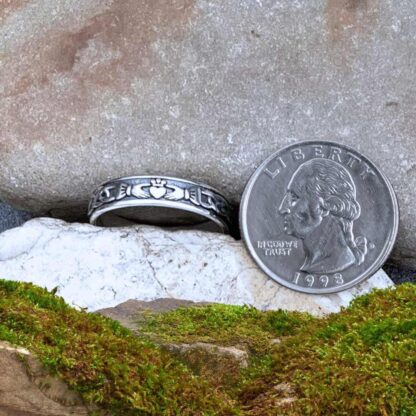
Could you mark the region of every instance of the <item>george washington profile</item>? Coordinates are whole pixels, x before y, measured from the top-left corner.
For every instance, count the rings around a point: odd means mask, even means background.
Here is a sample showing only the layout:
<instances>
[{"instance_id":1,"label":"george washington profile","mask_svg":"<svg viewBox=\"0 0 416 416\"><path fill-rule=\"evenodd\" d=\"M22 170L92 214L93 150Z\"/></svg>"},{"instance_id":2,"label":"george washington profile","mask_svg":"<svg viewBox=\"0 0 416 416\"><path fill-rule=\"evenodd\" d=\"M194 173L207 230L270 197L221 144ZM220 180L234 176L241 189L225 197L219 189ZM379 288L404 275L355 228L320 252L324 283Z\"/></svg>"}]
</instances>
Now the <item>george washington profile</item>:
<instances>
[{"instance_id":1,"label":"george washington profile","mask_svg":"<svg viewBox=\"0 0 416 416\"><path fill-rule=\"evenodd\" d=\"M356 198L356 190L354 182L350 174L341 164L329 159L312 159L300 165L293 175L288 185L286 193L279 207L279 213L284 219L284 230L286 234L294 236L302 240L306 257L304 262L300 269L309 273L330 273L339 272L346 269L352 265L358 265L362 264L367 253L367 239L362 236L354 238L353 223L360 215L361 208Z\"/></svg>"}]
</instances>

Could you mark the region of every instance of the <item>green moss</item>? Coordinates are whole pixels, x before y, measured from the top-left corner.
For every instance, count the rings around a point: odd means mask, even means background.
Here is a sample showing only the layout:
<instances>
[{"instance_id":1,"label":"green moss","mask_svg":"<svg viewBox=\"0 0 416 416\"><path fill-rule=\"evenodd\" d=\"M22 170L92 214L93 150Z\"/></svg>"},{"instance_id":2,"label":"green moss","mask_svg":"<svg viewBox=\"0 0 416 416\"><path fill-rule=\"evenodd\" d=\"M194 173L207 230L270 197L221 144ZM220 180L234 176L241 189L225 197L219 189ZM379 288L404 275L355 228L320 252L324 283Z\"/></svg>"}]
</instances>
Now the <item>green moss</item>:
<instances>
[{"instance_id":1,"label":"green moss","mask_svg":"<svg viewBox=\"0 0 416 416\"><path fill-rule=\"evenodd\" d=\"M146 318L140 317L138 321L139 331L160 343L172 343L176 344L185 343L203 342L225 346L234 346L249 351L249 368L231 368L224 363L223 371L204 367L212 366L209 359L203 360L198 372L217 388L220 382L231 396L236 396L241 388L254 378L262 374L270 367L273 342L278 338L295 334L314 319L309 314L281 311L263 312L248 306L237 306L217 304L213 304L202 307L180 308L170 312L161 314L148 314Z\"/></svg>"},{"instance_id":2,"label":"green moss","mask_svg":"<svg viewBox=\"0 0 416 416\"><path fill-rule=\"evenodd\" d=\"M231 410L231 402L225 394L211 390L206 382L192 375L188 369L147 340L139 338L112 320L69 307L62 299L33 285L0 280L0 339L25 347L32 351L51 372L60 376L89 403L95 403L116 415L200 415L233 414L237 412Z\"/></svg>"},{"instance_id":3,"label":"green moss","mask_svg":"<svg viewBox=\"0 0 416 416\"><path fill-rule=\"evenodd\" d=\"M152 315L150 313L145 321L141 319L139 325L141 332L162 342L187 343L196 341L212 343L227 346L239 345L247 348L252 354L260 354L269 351L272 340L282 336L293 335L313 319L310 315L294 312L289 313L284 311L262 312L252 307L244 306L234 306L218 304L214 304L202 307L180 308L168 313Z\"/></svg>"},{"instance_id":4,"label":"green moss","mask_svg":"<svg viewBox=\"0 0 416 416\"><path fill-rule=\"evenodd\" d=\"M355 300L349 308L320 320L303 313L264 312L245 306L208 305L204 307L181 309L158 315L148 315L140 320L140 338L115 322L97 315L75 310L53 294L29 284L0 281L0 339L24 346L34 352L50 371L59 375L88 402L95 403L117 415L226 415L237 414L254 416L283 415L385 415L416 416L416 285L406 284L390 290L379 290ZM155 341L165 343L192 343L197 341L244 348L250 353L250 366L236 374L232 385L217 385L212 378L194 376L187 367L154 345ZM294 400L282 402L289 394L274 387L282 383L291 383L295 392Z\"/></svg>"},{"instance_id":5,"label":"green moss","mask_svg":"<svg viewBox=\"0 0 416 416\"><path fill-rule=\"evenodd\" d=\"M355 300L350 308L321 320L317 319L306 328L279 345L273 355L273 362L267 370L240 393L240 398L253 415L272 415L271 405L276 398L272 387L281 382L289 380L295 385L299 399L282 411L281 415L416 415L416 286L411 284L398 286L395 290L378 291ZM258 395L262 395L261 406L257 400ZM253 400L253 389L256 395Z\"/></svg>"},{"instance_id":6,"label":"green moss","mask_svg":"<svg viewBox=\"0 0 416 416\"><path fill-rule=\"evenodd\" d=\"M282 312L261 312L253 308L219 305L188 309L182 309L148 318L147 322L141 325L142 330L164 342L195 342L200 341L228 345L246 346L251 352L251 364L249 368L241 371L239 384L229 389L229 394L238 396L238 401L248 415L401 415L416 416L416 286L408 283L393 290L380 290L359 298L347 309L322 319L313 318L306 314ZM283 382L292 382L298 399L280 408L279 401L285 396L277 394L274 386ZM280 338L280 343L271 343L275 338Z\"/></svg>"}]
</instances>

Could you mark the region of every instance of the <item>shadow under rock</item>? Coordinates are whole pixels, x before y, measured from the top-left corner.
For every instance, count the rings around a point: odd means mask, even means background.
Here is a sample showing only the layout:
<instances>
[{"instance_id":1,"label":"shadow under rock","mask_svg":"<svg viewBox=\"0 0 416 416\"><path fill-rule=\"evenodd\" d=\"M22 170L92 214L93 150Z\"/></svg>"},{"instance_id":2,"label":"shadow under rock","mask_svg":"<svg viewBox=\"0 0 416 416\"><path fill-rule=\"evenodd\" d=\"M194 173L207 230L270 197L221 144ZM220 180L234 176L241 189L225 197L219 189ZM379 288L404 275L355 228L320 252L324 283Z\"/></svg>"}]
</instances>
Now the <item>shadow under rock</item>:
<instances>
[{"instance_id":1,"label":"shadow under rock","mask_svg":"<svg viewBox=\"0 0 416 416\"><path fill-rule=\"evenodd\" d=\"M410 269L411 268L406 268L396 264L388 262L383 267L384 270L389 276L396 285L405 283L407 282L416 283L416 270Z\"/></svg>"},{"instance_id":2,"label":"shadow under rock","mask_svg":"<svg viewBox=\"0 0 416 416\"><path fill-rule=\"evenodd\" d=\"M34 215L26 211L16 209L7 204L0 201L0 233L9 229L17 227L21 225L30 219L34 217Z\"/></svg>"}]
</instances>

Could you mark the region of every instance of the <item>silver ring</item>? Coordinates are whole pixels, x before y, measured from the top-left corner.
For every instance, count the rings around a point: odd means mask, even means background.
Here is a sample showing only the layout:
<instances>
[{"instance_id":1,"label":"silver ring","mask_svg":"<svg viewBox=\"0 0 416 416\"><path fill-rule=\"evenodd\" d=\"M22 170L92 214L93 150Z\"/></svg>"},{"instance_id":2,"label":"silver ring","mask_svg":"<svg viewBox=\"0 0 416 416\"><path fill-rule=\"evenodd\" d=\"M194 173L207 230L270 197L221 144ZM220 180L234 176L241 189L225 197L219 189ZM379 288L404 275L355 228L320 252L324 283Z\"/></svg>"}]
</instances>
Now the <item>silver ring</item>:
<instances>
[{"instance_id":1,"label":"silver ring","mask_svg":"<svg viewBox=\"0 0 416 416\"><path fill-rule=\"evenodd\" d=\"M123 226L139 223L180 228L190 227L210 231L219 231L228 234L232 228L232 208L228 201L216 190L209 186L178 178L161 176L130 176L108 181L100 185L93 193L88 210L90 224L105 226Z\"/></svg>"}]
</instances>

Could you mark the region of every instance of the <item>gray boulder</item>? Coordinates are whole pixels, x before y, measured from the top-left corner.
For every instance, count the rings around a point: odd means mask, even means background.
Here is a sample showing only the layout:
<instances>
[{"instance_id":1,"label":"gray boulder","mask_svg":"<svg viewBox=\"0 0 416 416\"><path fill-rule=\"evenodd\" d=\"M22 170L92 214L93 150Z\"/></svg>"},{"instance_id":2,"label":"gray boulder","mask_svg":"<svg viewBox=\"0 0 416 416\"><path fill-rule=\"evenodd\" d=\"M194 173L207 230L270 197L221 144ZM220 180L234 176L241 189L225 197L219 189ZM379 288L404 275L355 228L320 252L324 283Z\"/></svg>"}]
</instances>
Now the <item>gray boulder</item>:
<instances>
[{"instance_id":1,"label":"gray boulder","mask_svg":"<svg viewBox=\"0 0 416 416\"><path fill-rule=\"evenodd\" d=\"M333 140L353 146L375 161L390 178L399 197L402 222L395 258L410 265L416 265L415 193L416 177L414 116L416 101L412 92L416 87L415 68L416 3L412 1L277 0L177 0L170 2L150 0L51 0L39 2L31 0L0 5L0 115L2 122L0 138L0 198L19 207L64 218L81 218L85 213L90 191L103 180L124 175L162 173L206 182L219 188L234 202L238 202L247 179L262 160L281 147L299 140L312 139Z\"/></svg>"}]
</instances>

